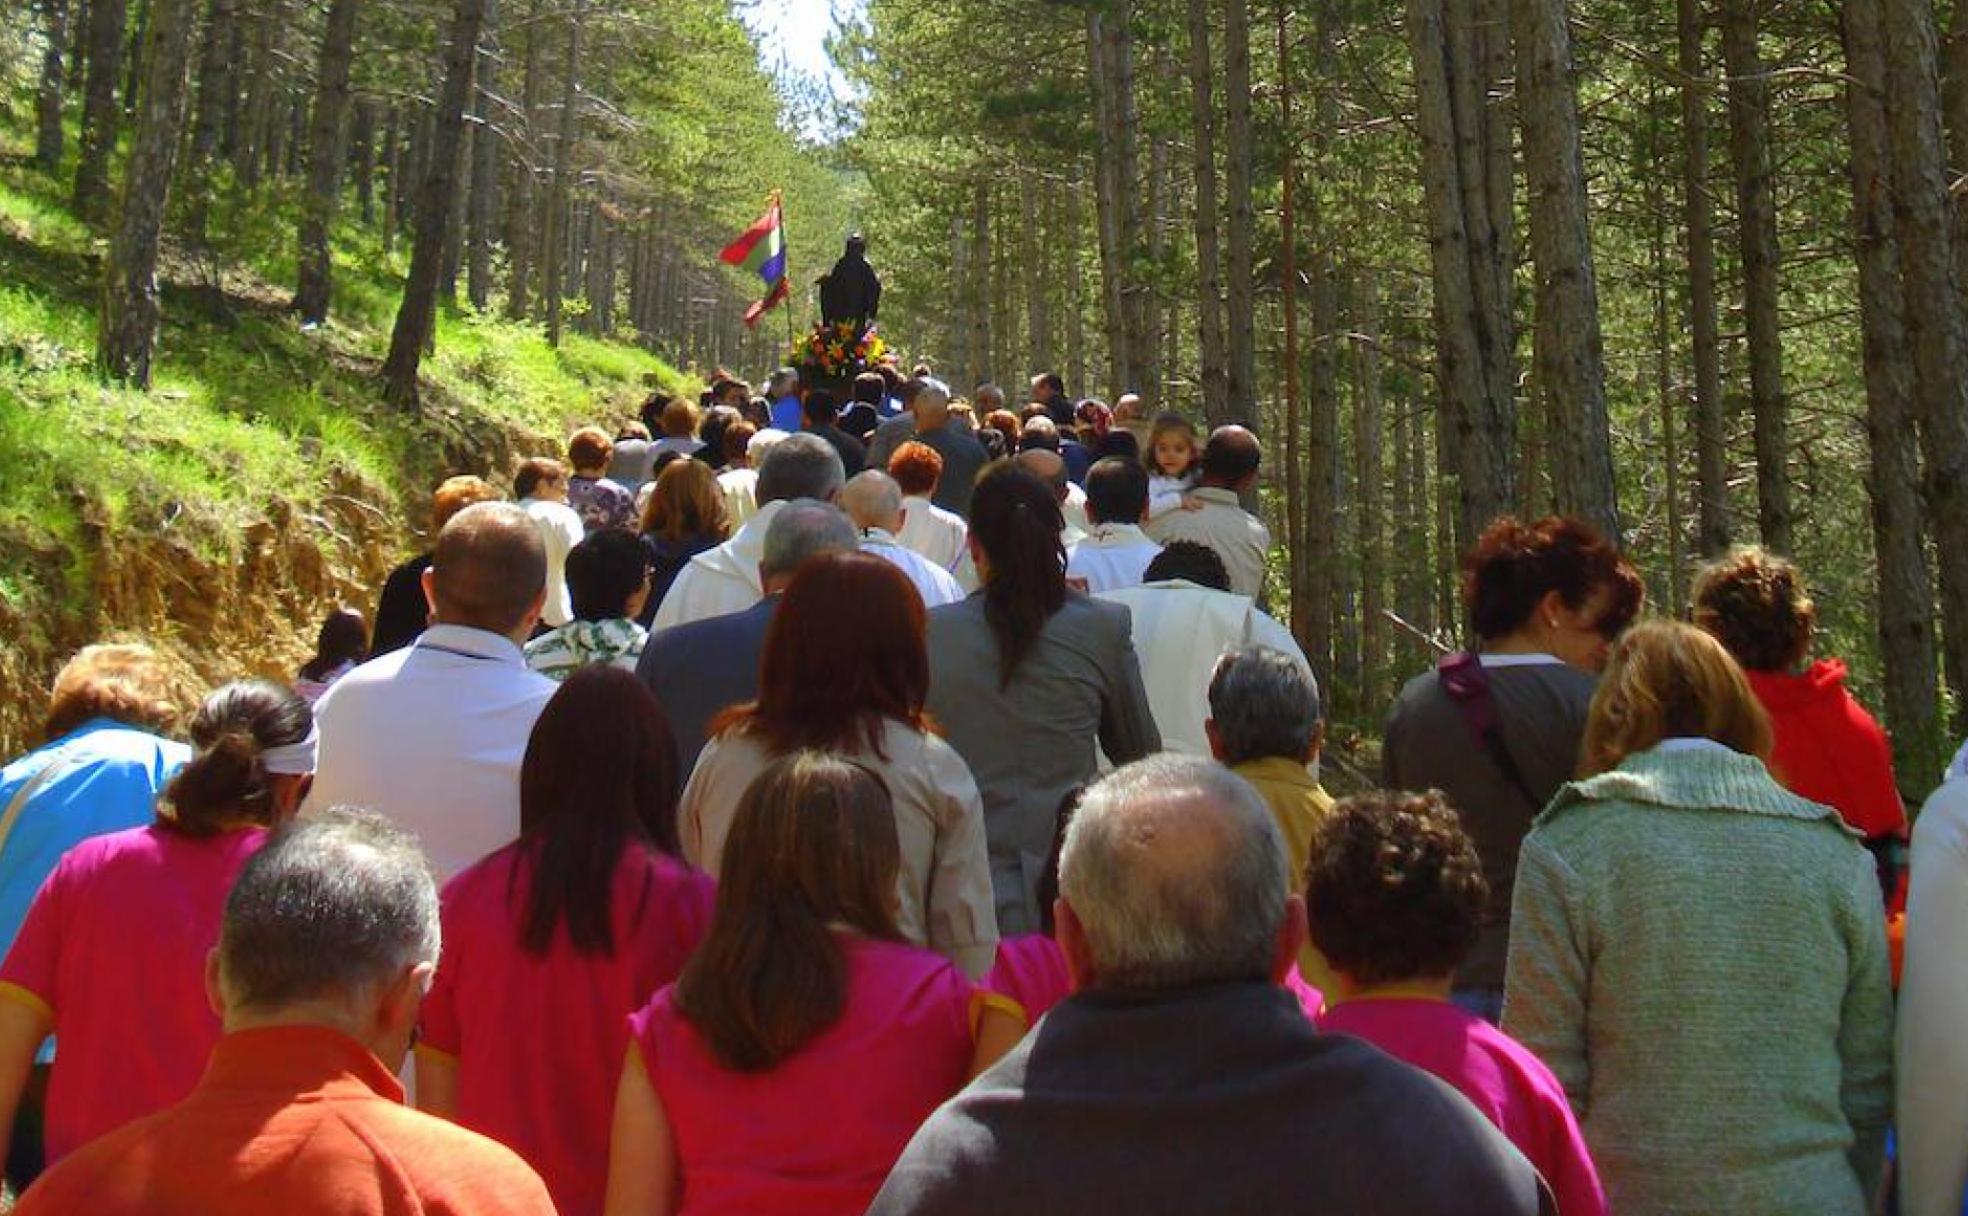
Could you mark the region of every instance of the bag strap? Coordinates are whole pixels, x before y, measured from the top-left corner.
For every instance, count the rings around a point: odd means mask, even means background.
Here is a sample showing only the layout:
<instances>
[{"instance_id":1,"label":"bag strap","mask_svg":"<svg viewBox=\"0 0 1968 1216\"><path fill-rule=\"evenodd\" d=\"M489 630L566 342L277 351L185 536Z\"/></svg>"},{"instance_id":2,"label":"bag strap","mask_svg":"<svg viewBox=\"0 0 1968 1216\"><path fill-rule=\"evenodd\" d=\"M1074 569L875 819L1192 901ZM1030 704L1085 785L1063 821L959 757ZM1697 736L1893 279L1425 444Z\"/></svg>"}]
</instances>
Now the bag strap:
<instances>
[{"instance_id":1,"label":"bag strap","mask_svg":"<svg viewBox=\"0 0 1968 1216\"><path fill-rule=\"evenodd\" d=\"M4 848L26 806L39 791L53 778L72 769L75 765L65 762L65 758L59 757L44 765L14 792L0 818L0 856L4 856Z\"/></svg>"},{"instance_id":2,"label":"bag strap","mask_svg":"<svg viewBox=\"0 0 1968 1216\"><path fill-rule=\"evenodd\" d=\"M1443 657L1437 663L1436 674L1444 692L1457 708L1474 741L1484 750L1506 779L1534 810L1541 809L1544 801L1535 794L1503 738L1498 710L1487 674L1478 655L1467 651L1457 651Z\"/></svg>"}]
</instances>

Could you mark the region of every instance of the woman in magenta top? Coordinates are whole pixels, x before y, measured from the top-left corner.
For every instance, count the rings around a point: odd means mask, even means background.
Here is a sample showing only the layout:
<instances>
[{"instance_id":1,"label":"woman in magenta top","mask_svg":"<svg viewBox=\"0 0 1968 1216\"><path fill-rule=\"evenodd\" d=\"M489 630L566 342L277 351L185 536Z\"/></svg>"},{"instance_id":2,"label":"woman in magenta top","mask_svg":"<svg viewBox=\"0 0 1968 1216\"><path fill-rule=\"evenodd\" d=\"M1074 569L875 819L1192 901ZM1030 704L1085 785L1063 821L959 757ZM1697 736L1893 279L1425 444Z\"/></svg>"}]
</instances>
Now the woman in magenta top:
<instances>
[{"instance_id":1,"label":"woman in magenta top","mask_svg":"<svg viewBox=\"0 0 1968 1216\"><path fill-rule=\"evenodd\" d=\"M628 1040L627 1017L678 974L708 928L715 884L677 858L675 751L670 729L654 694L630 672L600 664L575 671L548 702L531 734L521 769L521 838L452 879L443 892L444 951L424 1012L417 1059L418 1105L504 1142L542 1175L562 1216L598 1216L603 1207L610 1112Z\"/></svg>"},{"instance_id":2,"label":"woman in magenta top","mask_svg":"<svg viewBox=\"0 0 1968 1216\"><path fill-rule=\"evenodd\" d=\"M870 771L841 758L801 751L772 762L744 794L730 827L711 932L680 978L631 1019L632 1044L620 1079L611 1146L606 1211L611 1215L744 1213L748 1216L861 1216L908 1141L929 1114L1017 1040L1024 1021L998 999L975 990L946 958L904 942L896 924L899 851L889 795Z\"/></svg>"},{"instance_id":3,"label":"woman in magenta top","mask_svg":"<svg viewBox=\"0 0 1968 1216\"><path fill-rule=\"evenodd\" d=\"M1493 1026L1449 1002L1455 972L1475 942L1489 893L1477 852L1455 812L1438 791L1415 795L1387 791L1342 799L1315 832L1308 864L1306 901L1311 940L1332 967L1340 988L1320 1021L1322 1031L1356 1036L1456 1087L1507 1136L1551 1184L1561 1216L1603 1216L1607 1209L1601 1183L1561 1084L1535 1055Z\"/></svg>"},{"instance_id":4,"label":"woman in magenta top","mask_svg":"<svg viewBox=\"0 0 1968 1216\"><path fill-rule=\"evenodd\" d=\"M292 815L304 795L314 767L315 737L311 711L299 696L270 682L252 681L229 684L208 696L190 726L195 754L164 790L153 825L86 840L65 854L37 895L0 971L0 1143L6 1143L36 1049L49 1034L59 1034L58 1054L49 1081L44 1130L49 1164L107 1132L180 1101L199 1080L221 1028L205 991L207 958L216 944L224 903L237 871L262 842L267 827Z\"/></svg>"}]
</instances>

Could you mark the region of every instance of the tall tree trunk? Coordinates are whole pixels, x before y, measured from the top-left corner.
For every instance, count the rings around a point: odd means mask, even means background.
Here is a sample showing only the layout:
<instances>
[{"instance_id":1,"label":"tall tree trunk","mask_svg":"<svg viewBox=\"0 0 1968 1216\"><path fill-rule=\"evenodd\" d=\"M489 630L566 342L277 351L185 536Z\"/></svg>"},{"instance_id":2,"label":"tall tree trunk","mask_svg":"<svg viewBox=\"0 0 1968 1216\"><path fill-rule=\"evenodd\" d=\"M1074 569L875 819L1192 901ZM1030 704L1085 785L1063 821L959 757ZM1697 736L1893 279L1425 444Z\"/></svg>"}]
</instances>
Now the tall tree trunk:
<instances>
[{"instance_id":1,"label":"tall tree trunk","mask_svg":"<svg viewBox=\"0 0 1968 1216\"><path fill-rule=\"evenodd\" d=\"M1867 406L1866 419L1870 457L1867 480L1874 534L1877 631L1884 670L1885 706L1897 773L1933 773L1943 761L1930 578L1919 503L1914 371L1903 314L1901 250L1893 204L1892 148L1885 105L1889 79L1881 37L1885 22L1881 0L1844 0L1842 26L1848 68L1846 88Z\"/></svg>"},{"instance_id":2,"label":"tall tree trunk","mask_svg":"<svg viewBox=\"0 0 1968 1216\"><path fill-rule=\"evenodd\" d=\"M1728 547L1730 538L1715 255L1711 198L1708 183L1708 77L1704 63L1702 0L1677 0L1678 59L1683 148L1682 179L1684 224L1689 283L1689 329L1694 371L1693 389L1699 506L1698 550L1705 556L1714 556Z\"/></svg>"},{"instance_id":3,"label":"tall tree trunk","mask_svg":"<svg viewBox=\"0 0 1968 1216\"><path fill-rule=\"evenodd\" d=\"M1084 234L1082 199L1083 183L1076 178L1068 183L1065 194L1066 312L1067 376L1077 391L1087 392L1087 366L1085 332L1085 308L1083 286L1083 268L1080 256Z\"/></svg>"},{"instance_id":4,"label":"tall tree trunk","mask_svg":"<svg viewBox=\"0 0 1968 1216\"><path fill-rule=\"evenodd\" d=\"M366 226L375 222L375 193L374 188L376 127L374 101L367 99L357 99L353 102L350 161L355 171L355 186L361 222Z\"/></svg>"},{"instance_id":5,"label":"tall tree trunk","mask_svg":"<svg viewBox=\"0 0 1968 1216\"><path fill-rule=\"evenodd\" d=\"M268 4L248 7L261 9L250 18L243 109L232 151L234 174L240 184L250 189L256 188L260 180L265 147L271 133L278 69L275 60L275 45L284 21L284 2L276 0Z\"/></svg>"},{"instance_id":6,"label":"tall tree trunk","mask_svg":"<svg viewBox=\"0 0 1968 1216\"><path fill-rule=\"evenodd\" d=\"M1516 409L1509 388L1508 298L1495 276L1496 251L1481 159L1474 154L1484 141L1468 132L1482 112L1469 113L1463 78L1476 71L1467 37L1450 39L1442 0L1408 0L1407 24L1414 57L1421 166L1430 237L1436 340L1436 388L1441 408L1436 440L1440 472L1456 473L1455 549L1465 548L1488 521L1511 508Z\"/></svg>"},{"instance_id":7,"label":"tall tree trunk","mask_svg":"<svg viewBox=\"0 0 1968 1216\"><path fill-rule=\"evenodd\" d=\"M1226 104L1224 135L1226 154L1225 190L1227 210L1226 416L1257 427L1253 170L1251 111L1252 92L1249 0L1225 0L1224 81Z\"/></svg>"},{"instance_id":8,"label":"tall tree trunk","mask_svg":"<svg viewBox=\"0 0 1968 1216\"><path fill-rule=\"evenodd\" d=\"M560 119L555 140L550 194L542 234L543 261L542 280L549 343L558 347L562 330L562 265L566 242L564 227L568 222L570 193L568 178L571 168L572 146L579 130L581 56L588 0L575 0L567 24Z\"/></svg>"},{"instance_id":9,"label":"tall tree trunk","mask_svg":"<svg viewBox=\"0 0 1968 1216\"><path fill-rule=\"evenodd\" d=\"M1779 269L1767 76L1757 45L1759 0L1722 0L1722 42L1729 83L1727 94L1732 165L1737 195L1757 475L1759 531L1763 544L1780 553L1793 552L1793 518L1789 494L1787 416L1780 333Z\"/></svg>"},{"instance_id":10,"label":"tall tree trunk","mask_svg":"<svg viewBox=\"0 0 1968 1216\"><path fill-rule=\"evenodd\" d=\"M522 103L523 139L509 140L511 176L507 198L506 238L509 260L509 279L506 312L509 319L521 320L529 315L529 284L535 252L533 210L537 179L536 158L541 84L539 65L540 0L530 0L523 32Z\"/></svg>"},{"instance_id":11,"label":"tall tree trunk","mask_svg":"<svg viewBox=\"0 0 1968 1216\"><path fill-rule=\"evenodd\" d=\"M236 26L236 0L209 0L197 74L198 89L190 153L191 163L196 166L207 166L220 154L228 109L237 79L233 72L232 52Z\"/></svg>"},{"instance_id":12,"label":"tall tree trunk","mask_svg":"<svg viewBox=\"0 0 1968 1216\"><path fill-rule=\"evenodd\" d=\"M436 318L437 288L451 203L461 166L459 157L465 107L469 101L475 54L488 0L456 0L445 56L445 77L437 109L428 171L421 188L417 212L417 231L403 300L396 317L389 353L383 368L386 400L400 408L415 409L418 403L418 372L425 349L431 344Z\"/></svg>"},{"instance_id":13,"label":"tall tree trunk","mask_svg":"<svg viewBox=\"0 0 1968 1216\"><path fill-rule=\"evenodd\" d=\"M1916 412L1925 466L1922 485L1938 563L1944 667L1958 706L1968 694L1968 373L1968 328L1964 327L1955 222L1950 214L1950 175L1941 135L1935 28L1931 10L1916 0L1880 0L1885 76L1884 104L1892 142L1894 218L1901 247L1918 253L1901 259L1902 313L1913 362ZM1914 642L1903 635L1885 653L1911 654ZM1881 476L1903 477L1903 470L1887 468ZM1888 554L1881 550L1882 578ZM1896 569L1894 577L1912 577Z\"/></svg>"},{"instance_id":14,"label":"tall tree trunk","mask_svg":"<svg viewBox=\"0 0 1968 1216\"><path fill-rule=\"evenodd\" d=\"M1219 200L1215 160L1215 104L1213 98L1214 72L1209 43L1210 25L1208 0L1187 0L1190 47L1191 120L1195 178L1193 217L1197 270L1197 327L1199 347L1199 383L1203 416L1211 427L1231 421L1227 403L1227 358L1224 325L1222 279L1218 238Z\"/></svg>"},{"instance_id":15,"label":"tall tree trunk","mask_svg":"<svg viewBox=\"0 0 1968 1216\"><path fill-rule=\"evenodd\" d=\"M120 91L123 119L134 122L137 110L143 50L151 14L149 0L136 0L134 20L129 22L129 28L121 58L123 81Z\"/></svg>"},{"instance_id":16,"label":"tall tree trunk","mask_svg":"<svg viewBox=\"0 0 1968 1216\"><path fill-rule=\"evenodd\" d=\"M1029 366L1055 371L1052 324L1047 297L1048 278L1044 269L1052 264L1041 258L1040 197L1036 174L1028 168L1019 175L1021 220L1020 227L1020 258L1028 337L1026 355Z\"/></svg>"},{"instance_id":17,"label":"tall tree trunk","mask_svg":"<svg viewBox=\"0 0 1968 1216\"><path fill-rule=\"evenodd\" d=\"M116 142L120 115L116 102L116 86L123 53L126 12L125 0L91 0L88 17L84 98L79 144L80 149L71 202L78 216L92 224L105 220L111 200L110 163Z\"/></svg>"},{"instance_id":18,"label":"tall tree trunk","mask_svg":"<svg viewBox=\"0 0 1968 1216\"><path fill-rule=\"evenodd\" d=\"M1278 66L1277 90L1279 127L1285 134L1281 146L1279 223L1282 278L1280 303L1283 321L1284 425L1285 499L1290 589L1290 626L1296 637L1306 638L1309 626L1306 587L1312 565L1319 560L1306 543L1305 467L1301 455L1302 418L1299 391L1299 350L1297 296L1297 247L1295 201L1297 181L1296 136L1292 113L1294 99L1289 48L1289 7L1280 2L1275 13ZM1321 661L1315 660L1316 671L1329 670Z\"/></svg>"},{"instance_id":19,"label":"tall tree trunk","mask_svg":"<svg viewBox=\"0 0 1968 1216\"><path fill-rule=\"evenodd\" d=\"M1532 256L1537 278L1535 346L1540 384L1547 397L1559 511L1589 521L1617 545L1621 538L1604 382L1605 370L1579 128L1576 86L1565 0L1511 0L1518 69L1518 106L1523 127Z\"/></svg>"},{"instance_id":20,"label":"tall tree trunk","mask_svg":"<svg viewBox=\"0 0 1968 1216\"><path fill-rule=\"evenodd\" d=\"M404 158L402 132L402 110L393 104L387 111L382 142L385 177L385 188L383 212L383 243L386 250L394 252L397 234L402 225L402 195L401 184L404 173Z\"/></svg>"},{"instance_id":21,"label":"tall tree trunk","mask_svg":"<svg viewBox=\"0 0 1968 1216\"><path fill-rule=\"evenodd\" d=\"M1303 542L1307 550L1303 581L1304 606L1299 635L1317 672L1330 673L1334 670L1339 592L1334 576L1338 550L1337 505L1340 476L1338 380L1340 329L1337 271L1333 252L1337 237L1331 217L1319 206L1320 193L1310 192L1308 218L1312 241L1309 267L1311 339ZM1315 8L1315 44L1313 121L1310 125L1314 181L1332 170L1330 136L1337 124L1337 95L1332 71L1333 13L1329 7Z\"/></svg>"},{"instance_id":22,"label":"tall tree trunk","mask_svg":"<svg viewBox=\"0 0 1968 1216\"><path fill-rule=\"evenodd\" d=\"M339 203L342 164L345 158L344 134L350 102L349 82L359 0L331 0L316 70L316 88L309 139L308 181L299 226L298 285L291 307L299 314L303 324L318 325L326 322L332 289L331 235Z\"/></svg>"},{"instance_id":23,"label":"tall tree trunk","mask_svg":"<svg viewBox=\"0 0 1968 1216\"><path fill-rule=\"evenodd\" d=\"M1109 0L1111 12L1102 29L1109 43L1106 61L1110 83L1108 112L1114 146L1115 202L1118 218L1119 264L1123 344L1122 379L1111 387L1116 395L1129 389L1153 398L1146 371L1146 318L1149 297L1138 266L1145 254L1143 196L1140 180L1137 135L1139 119L1135 85L1133 21L1133 0Z\"/></svg>"},{"instance_id":24,"label":"tall tree trunk","mask_svg":"<svg viewBox=\"0 0 1968 1216\"><path fill-rule=\"evenodd\" d=\"M950 243L951 289L946 294L948 305L945 341L948 363L941 371L945 379L960 379L969 374L971 331L969 315L973 299L969 283L971 270L965 217L953 212L950 217Z\"/></svg>"},{"instance_id":25,"label":"tall tree trunk","mask_svg":"<svg viewBox=\"0 0 1968 1216\"><path fill-rule=\"evenodd\" d=\"M1667 181L1656 172L1647 176L1644 194L1647 215L1654 350L1654 392L1659 413L1662 482L1667 550L1668 605L1674 617L1681 617L1685 603L1685 533L1680 404L1675 383L1674 317L1670 300L1674 272L1670 260L1670 208ZM1647 85L1644 132L1644 153L1647 163L1660 164L1666 155L1663 127L1662 82L1654 77Z\"/></svg>"},{"instance_id":26,"label":"tall tree trunk","mask_svg":"<svg viewBox=\"0 0 1968 1216\"><path fill-rule=\"evenodd\" d=\"M493 106L499 82L497 68L502 57L497 32L498 14L496 0L487 0L486 32L478 54L471 147L472 167L468 217L467 296L473 308L482 311L488 307L492 275L492 251L501 148L505 143L498 133L504 124L496 119Z\"/></svg>"},{"instance_id":27,"label":"tall tree trunk","mask_svg":"<svg viewBox=\"0 0 1968 1216\"><path fill-rule=\"evenodd\" d=\"M104 270L98 338L98 363L106 376L148 389L160 315L155 271L159 244L184 121L192 36L196 21L195 0L153 0L144 52L145 70L133 144L122 188L117 219Z\"/></svg>"},{"instance_id":28,"label":"tall tree trunk","mask_svg":"<svg viewBox=\"0 0 1968 1216\"><path fill-rule=\"evenodd\" d=\"M1937 55L1944 57L1936 68L1942 74L1943 90L1942 99L1944 124L1951 156L1950 167L1968 166L1968 4L1956 2L1952 7L1948 33ZM1968 248L1968 204L1958 194L1953 200L1952 221L1955 228L1954 243L1958 255Z\"/></svg>"},{"instance_id":29,"label":"tall tree trunk","mask_svg":"<svg viewBox=\"0 0 1968 1216\"><path fill-rule=\"evenodd\" d=\"M1090 77L1098 138L1094 151L1096 221L1101 270L1103 318L1109 392L1125 391L1132 376L1126 315L1129 303L1126 290L1126 253L1121 215L1129 185L1119 163L1121 147L1116 73L1112 58L1116 46L1106 27L1119 18L1096 7L1087 8Z\"/></svg>"},{"instance_id":30,"label":"tall tree trunk","mask_svg":"<svg viewBox=\"0 0 1968 1216\"><path fill-rule=\"evenodd\" d=\"M1359 338L1354 347L1354 437L1357 540L1360 572L1361 674L1358 689L1358 710L1370 721L1378 721L1383 711L1380 679L1386 663L1386 627L1382 615L1384 605L1382 409L1379 348L1379 289L1374 273L1369 269L1359 274L1354 307Z\"/></svg>"},{"instance_id":31,"label":"tall tree trunk","mask_svg":"<svg viewBox=\"0 0 1968 1216\"><path fill-rule=\"evenodd\" d=\"M41 9L45 43L36 101L37 124L36 165L51 174L59 169L64 137L62 118L64 86L63 56L68 40L69 0L42 0Z\"/></svg>"},{"instance_id":32,"label":"tall tree trunk","mask_svg":"<svg viewBox=\"0 0 1968 1216\"><path fill-rule=\"evenodd\" d=\"M987 177L979 176L972 186L972 201L968 231L969 244L968 272L961 286L970 299L967 315L969 326L965 344L965 389L981 383L990 376L992 321L990 303L990 284L992 260L990 186Z\"/></svg>"}]
</instances>

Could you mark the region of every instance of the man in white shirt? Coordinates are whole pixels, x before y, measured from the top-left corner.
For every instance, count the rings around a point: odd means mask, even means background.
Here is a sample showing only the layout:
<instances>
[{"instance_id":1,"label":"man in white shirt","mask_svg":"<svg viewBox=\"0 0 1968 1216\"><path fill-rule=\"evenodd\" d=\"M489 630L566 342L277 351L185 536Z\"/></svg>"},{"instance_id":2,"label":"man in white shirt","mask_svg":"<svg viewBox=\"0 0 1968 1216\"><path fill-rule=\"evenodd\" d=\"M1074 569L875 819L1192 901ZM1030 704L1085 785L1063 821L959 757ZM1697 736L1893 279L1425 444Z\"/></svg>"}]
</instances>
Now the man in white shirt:
<instances>
[{"instance_id":1,"label":"man in white shirt","mask_svg":"<svg viewBox=\"0 0 1968 1216\"><path fill-rule=\"evenodd\" d=\"M953 571L964 556L968 527L963 517L936 505L932 500L942 476L944 463L940 454L927 445L911 440L900 445L888 463L888 472L902 490L904 521L896 540L944 570Z\"/></svg>"},{"instance_id":2,"label":"man in white shirt","mask_svg":"<svg viewBox=\"0 0 1968 1216\"><path fill-rule=\"evenodd\" d=\"M1148 510L1149 484L1146 468L1140 462L1111 457L1095 462L1087 476L1086 487L1090 532L1069 550L1067 572L1069 580L1083 580L1087 591L1094 594L1141 585L1148 566L1163 548L1147 537L1140 525Z\"/></svg>"},{"instance_id":3,"label":"man in white shirt","mask_svg":"<svg viewBox=\"0 0 1968 1216\"><path fill-rule=\"evenodd\" d=\"M1214 666L1225 649L1263 645L1284 653L1310 677L1311 670L1301 648L1283 625L1256 608L1250 598L1227 591L1228 578L1221 559L1207 547L1190 542L1171 542L1147 568L1143 585L1101 594L1098 598L1126 605L1131 611L1134 643L1150 705L1166 750L1208 758L1212 754L1204 724L1209 714L1207 692Z\"/></svg>"},{"instance_id":4,"label":"man in white shirt","mask_svg":"<svg viewBox=\"0 0 1968 1216\"><path fill-rule=\"evenodd\" d=\"M1263 604L1265 568L1271 540L1267 526L1243 509L1239 496L1256 485L1262 450L1255 436L1242 426L1217 427L1205 444L1200 481L1191 494L1203 504L1199 510L1170 511L1153 520L1146 529L1149 536L1164 544L1178 540L1197 542L1214 550L1222 560L1230 579L1229 590Z\"/></svg>"},{"instance_id":5,"label":"man in white shirt","mask_svg":"<svg viewBox=\"0 0 1968 1216\"><path fill-rule=\"evenodd\" d=\"M571 595L565 581L565 560L570 551L585 538L585 527L580 517L567 503L568 489L567 470L559 460L548 458L534 458L523 461L514 479L514 492L519 505L537 526L546 552L546 600L540 617L549 627L560 628L572 621Z\"/></svg>"},{"instance_id":6,"label":"man in white shirt","mask_svg":"<svg viewBox=\"0 0 1968 1216\"><path fill-rule=\"evenodd\" d=\"M959 601L965 595L954 576L900 543L896 536L904 525L903 497L898 483L886 473L870 470L850 478L840 496L840 505L859 530L861 550L878 556L898 567L916 587L927 609Z\"/></svg>"},{"instance_id":7,"label":"man in white shirt","mask_svg":"<svg viewBox=\"0 0 1968 1216\"><path fill-rule=\"evenodd\" d=\"M338 680L314 707L320 738L318 766L308 800L311 809L346 804L372 808L419 837L440 883L516 838L519 832L519 769L534 722L557 685L526 667L521 647L539 618L545 597L546 559L540 532L524 510L507 503L481 503L461 511L443 527L423 582L433 622L414 644L366 663Z\"/></svg>"},{"instance_id":8,"label":"man in white shirt","mask_svg":"<svg viewBox=\"0 0 1968 1216\"><path fill-rule=\"evenodd\" d=\"M693 621L740 611L755 604L763 594L759 570L767 530L783 502L802 497L833 503L845 480L843 464L832 446L815 434L791 434L774 446L761 462L756 488L759 510L730 540L693 558L678 575L654 618L651 633Z\"/></svg>"}]
</instances>

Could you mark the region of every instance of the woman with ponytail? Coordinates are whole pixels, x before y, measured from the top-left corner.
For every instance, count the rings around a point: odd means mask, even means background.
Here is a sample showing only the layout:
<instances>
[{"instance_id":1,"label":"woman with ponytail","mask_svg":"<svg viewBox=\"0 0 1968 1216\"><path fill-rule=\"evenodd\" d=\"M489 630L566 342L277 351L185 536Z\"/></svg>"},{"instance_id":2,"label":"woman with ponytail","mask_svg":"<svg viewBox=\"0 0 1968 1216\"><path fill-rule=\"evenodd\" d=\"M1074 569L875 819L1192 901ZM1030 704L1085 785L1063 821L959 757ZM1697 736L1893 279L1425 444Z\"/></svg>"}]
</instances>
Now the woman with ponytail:
<instances>
[{"instance_id":1,"label":"woman with ponytail","mask_svg":"<svg viewBox=\"0 0 1968 1216\"><path fill-rule=\"evenodd\" d=\"M50 1034L59 1034L59 1053L48 1082L45 1149L50 1163L106 1132L180 1101L196 1084L222 1028L206 994L207 959L216 943L224 903L237 871L262 842L267 828L294 814L314 771L316 736L311 711L299 695L267 681L229 683L208 696L190 724L194 755L165 788L152 825L89 839L67 852L41 888L0 971L0 1140L9 1131L37 1049Z\"/></svg>"},{"instance_id":2,"label":"woman with ponytail","mask_svg":"<svg viewBox=\"0 0 1968 1216\"><path fill-rule=\"evenodd\" d=\"M673 1213L743 1212L755 1216L856 1216L865 1211L910 1138L931 1113L1019 1039L1025 1020L1006 1000L975 989L945 957L905 942L896 922L899 852L893 807L882 780L855 762L809 750L778 758L747 789L732 821L709 935L678 979L631 1019L631 1042L617 1092L607 1185L608 1216L669 1216Z\"/></svg>"},{"instance_id":3,"label":"woman with ponytail","mask_svg":"<svg viewBox=\"0 0 1968 1216\"><path fill-rule=\"evenodd\" d=\"M927 632L930 663L929 709L969 768L982 792L999 933L1004 937L1041 930L1036 890L1050 850L1056 809L1068 791L1093 779L1097 744L1116 765L1159 751L1162 744L1144 691L1127 608L1071 591L1066 584L1062 510L1052 490L1030 472L1005 464L981 477L972 500L968 546L983 588L968 599L929 611Z\"/></svg>"}]
</instances>

